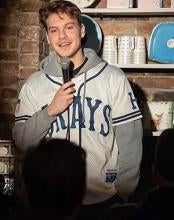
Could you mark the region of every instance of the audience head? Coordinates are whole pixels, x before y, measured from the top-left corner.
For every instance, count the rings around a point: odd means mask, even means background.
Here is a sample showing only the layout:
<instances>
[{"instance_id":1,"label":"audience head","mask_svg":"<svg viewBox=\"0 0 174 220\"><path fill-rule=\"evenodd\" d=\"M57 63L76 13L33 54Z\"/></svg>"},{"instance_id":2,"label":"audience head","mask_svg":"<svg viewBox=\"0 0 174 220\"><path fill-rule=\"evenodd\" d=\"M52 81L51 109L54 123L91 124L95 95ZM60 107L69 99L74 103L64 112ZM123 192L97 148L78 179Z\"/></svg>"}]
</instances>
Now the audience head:
<instances>
[{"instance_id":1,"label":"audience head","mask_svg":"<svg viewBox=\"0 0 174 220\"><path fill-rule=\"evenodd\" d=\"M165 129L161 134L158 140L156 145L154 161L153 170L153 177L154 177L157 184L163 186L174 186L174 173L172 170L172 169L174 166L174 129Z\"/></svg>"},{"instance_id":2,"label":"audience head","mask_svg":"<svg viewBox=\"0 0 174 220\"><path fill-rule=\"evenodd\" d=\"M40 143L37 147L29 149L26 154L23 161L22 168L24 183L26 190L31 209L35 216L39 219L71 219L72 216L74 216L80 207L85 193L86 185L86 155L84 150L78 146L66 140L56 139L50 140L45 140Z\"/></svg>"}]
</instances>

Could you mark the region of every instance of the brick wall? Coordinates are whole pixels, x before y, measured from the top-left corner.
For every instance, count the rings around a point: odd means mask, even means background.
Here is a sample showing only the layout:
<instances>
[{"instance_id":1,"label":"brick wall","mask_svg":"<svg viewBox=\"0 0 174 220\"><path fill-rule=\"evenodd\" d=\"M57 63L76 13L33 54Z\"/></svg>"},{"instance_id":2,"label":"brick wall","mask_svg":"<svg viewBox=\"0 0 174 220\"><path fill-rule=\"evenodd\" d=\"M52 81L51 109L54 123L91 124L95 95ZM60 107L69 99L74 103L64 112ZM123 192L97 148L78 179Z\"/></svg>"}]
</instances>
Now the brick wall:
<instances>
[{"instance_id":1,"label":"brick wall","mask_svg":"<svg viewBox=\"0 0 174 220\"><path fill-rule=\"evenodd\" d=\"M13 1L1 1L0 16L1 17L0 24L0 34L1 32L0 39L0 132L1 130L0 137L5 135L5 138L10 136L11 127L14 120L14 110L16 99L18 92L18 80L19 66L18 45L19 41L18 40L19 20L19 16L20 0L15 0Z\"/></svg>"},{"instance_id":2,"label":"brick wall","mask_svg":"<svg viewBox=\"0 0 174 220\"><path fill-rule=\"evenodd\" d=\"M45 34L39 25L38 12L39 7L47 0L1 0L0 5L0 33L1 31L0 40L0 138L11 138L11 131L14 121L14 111L17 99L18 93L23 83L28 76L38 69L39 62L48 52L48 46L45 42ZM147 70L149 71L138 70L138 72L133 72L127 71L126 74L133 83L138 95L143 94L140 98L146 98L144 99L167 101L172 100L174 96L174 71L156 70ZM142 17L131 17L113 16L106 18L96 18L97 21L102 27L104 34L109 34L122 35L120 34L144 35L148 40L153 27L158 23L164 21L174 21L174 16L170 17L168 16L148 17L150 16ZM106 0L97 1L96 7L106 7ZM163 0L164 7L170 7L170 0Z\"/></svg>"},{"instance_id":3,"label":"brick wall","mask_svg":"<svg viewBox=\"0 0 174 220\"><path fill-rule=\"evenodd\" d=\"M45 40L43 30L39 27L38 11L40 7L46 0L1 0L0 5L0 18L1 16L0 25L0 92L0 139L5 139L11 138L11 132L14 122L14 112L17 100L17 97L23 83L28 76L38 69L39 61L43 58L45 54L48 54L48 47L45 43Z\"/></svg>"},{"instance_id":4,"label":"brick wall","mask_svg":"<svg viewBox=\"0 0 174 220\"><path fill-rule=\"evenodd\" d=\"M19 73L20 79L24 79L24 80L31 74L37 70L39 65L40 60L47 54L48 54L48 46L46 43L45 35L44 30L40 28L39 22L38 11L42 4L42 0L23 0L21 5L20 20L19 41Z\"/></svg>"}]
</instances>

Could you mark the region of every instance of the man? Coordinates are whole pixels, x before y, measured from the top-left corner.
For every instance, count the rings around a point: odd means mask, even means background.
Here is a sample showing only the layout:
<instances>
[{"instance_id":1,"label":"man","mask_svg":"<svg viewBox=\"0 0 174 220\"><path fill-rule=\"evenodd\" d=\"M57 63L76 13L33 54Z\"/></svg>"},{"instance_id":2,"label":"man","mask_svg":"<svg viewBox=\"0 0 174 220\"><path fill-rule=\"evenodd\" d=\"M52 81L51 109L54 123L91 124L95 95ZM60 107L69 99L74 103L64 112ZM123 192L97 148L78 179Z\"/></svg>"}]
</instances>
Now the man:
<instances>
[{"instance_id":1,"label":"man","mask_svg":"<svg viewBox=\"0 0 174 220\"><path fill-rule=\"evenodd\" d=\"M139 179L139 171L142 154L142 139L141 114L138 107L133 93L129 83L123 72L116 67L112 66L101 60L93 50L88 48L82 48L81 44L81 40L85 35L85 27L81 20L81 13L77 6L70 2L61 0L50 3L44 8L40 9L40 18L41 22L45 28L48 41L54 50L51 54L42 61L40 67L40 71L31 76L21 90L19 97L19 101L16 112L16 120L13 135L17 147L25 150L31 145L37 145L39 141L45 138L69 138L70 140L86 150L87 154L87 192L83 202L86 206L91 207L96 204L102 210L108 205L120 200L119 195L126 200L136 187ZM62 75L62 68L60 64L62 56L68 58L74 66L71 81L64 83ZM98 204L102 204L101 208Z\"/></svg>"},{"instance_id":2,"label":"man","mask_svg":"<svg viewBox=\"0 0 174 220\"><path fill-rule=\"evenodd\" d=\"M66 140L56 139L52 139L47 141L43 141L39 144L37 148L32 148L27 151L23 161L22 167L23 179L23 193L24 191L26 196L24 201L22 202L26 204L25 208L31 216L30 217L34 219L41 220L71 220L75 219L79 211L82 200L85 194L86 186L86 155L84 150L76 145Z\"/></svg>"}]
</instances>

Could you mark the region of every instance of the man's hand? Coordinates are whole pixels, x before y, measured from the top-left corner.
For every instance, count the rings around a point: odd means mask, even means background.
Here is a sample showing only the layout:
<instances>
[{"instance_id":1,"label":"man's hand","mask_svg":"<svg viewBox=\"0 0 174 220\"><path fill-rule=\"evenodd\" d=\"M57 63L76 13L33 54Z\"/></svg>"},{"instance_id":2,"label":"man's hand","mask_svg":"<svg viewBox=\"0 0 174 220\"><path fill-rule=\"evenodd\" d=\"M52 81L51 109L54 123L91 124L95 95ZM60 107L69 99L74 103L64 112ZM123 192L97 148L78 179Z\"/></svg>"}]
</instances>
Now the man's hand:
<instances>
[{"instance_id":1,"label":"man's hand","mask_svg":"<svg viewBox=\"0 0 174 220\"><path fill-rule=\"evenodd\" d=\"M74 86L76 85L71 81L69 81L61 86L60 88L56 93L51 103L48 107L48 115L51 116L56 116L56 115L61 113L65 111L68 107L68 106L72 104L74 96L75 90Z\"/></svg>"}]
</instances>

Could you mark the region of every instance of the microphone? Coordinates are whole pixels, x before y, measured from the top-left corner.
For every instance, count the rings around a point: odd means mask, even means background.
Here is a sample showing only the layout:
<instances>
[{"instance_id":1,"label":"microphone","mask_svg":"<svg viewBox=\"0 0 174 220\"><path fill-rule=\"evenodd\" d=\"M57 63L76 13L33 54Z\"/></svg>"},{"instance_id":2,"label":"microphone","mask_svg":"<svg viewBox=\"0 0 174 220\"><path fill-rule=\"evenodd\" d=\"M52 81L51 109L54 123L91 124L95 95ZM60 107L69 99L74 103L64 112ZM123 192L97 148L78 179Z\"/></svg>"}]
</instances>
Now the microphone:
<instances>
[{"instance_id":1,"label":"microphone","mask_svg":"<svg viewBox=\"0 0 174 220\"><path fill-rule=\"evenodd\" d=\"M70 81L70 71L69 73L70 60L66 57L61 57L60 59L60 63L62 68L63 82L65 83L69 81ZM67 113L67 130L66 139L70 141L70 113L69 108L68 106Z\"/></svg>"},{"instance_id":2,"label":"microphone","mask_svg":"<svg viewBox=\"0 0 174 220\"><path fill-rule=\"evenodd\" d=\"M60 61L62 67L63 81L65 83L69 81L70 81L70 75L69 70L70 60L66 57L62 57L61 56Z\"/></svg>"}]
</instances>

